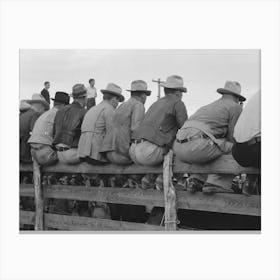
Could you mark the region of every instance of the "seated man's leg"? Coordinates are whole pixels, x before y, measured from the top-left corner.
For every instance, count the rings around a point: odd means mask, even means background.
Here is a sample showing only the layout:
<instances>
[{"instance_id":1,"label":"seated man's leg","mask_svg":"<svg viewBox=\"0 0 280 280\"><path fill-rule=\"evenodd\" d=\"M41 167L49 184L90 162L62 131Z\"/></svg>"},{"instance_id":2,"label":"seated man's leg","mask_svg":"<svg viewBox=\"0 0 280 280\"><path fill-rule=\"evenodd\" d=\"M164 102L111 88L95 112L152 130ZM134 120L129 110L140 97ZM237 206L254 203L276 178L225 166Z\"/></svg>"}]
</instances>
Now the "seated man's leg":
<instances>
[{"instance_id":1,"label":"seated man's leg","mask_svg":"<svg viewBox=\"0 0 280 280\"><path fill-rule=\"evenodd\" d=\"M48 166L55 164L58 162L58 158L57 154L49 145L37 144L31 144L31 154L36 161L41 165Z\"/></svg>"},{"instance_id":2,"label":"seated man's leg","mask_svg":"<svg viewBox=\"0 0 280 280\"><path fill-rule=\"evenodd\" d=\"M114 151L109 151L111 152L107 152L106 155L109 161L115 164L119 164L124 165L132 163L131 159L121 154Z\"/></svg>"},{"instance_id":3,"label":"seated man's leg","mask_svg":"<svg viewBox=\"0 0 280 280\"><path fill-rule=\"evenodd\" d=\"M77 152L77 148L71 148L71 149L64 151L58 151L57 153L59 161L63 163L70 164L76 164L80 162L80 158L78 156Z\"/></svg>"}]
</instances>

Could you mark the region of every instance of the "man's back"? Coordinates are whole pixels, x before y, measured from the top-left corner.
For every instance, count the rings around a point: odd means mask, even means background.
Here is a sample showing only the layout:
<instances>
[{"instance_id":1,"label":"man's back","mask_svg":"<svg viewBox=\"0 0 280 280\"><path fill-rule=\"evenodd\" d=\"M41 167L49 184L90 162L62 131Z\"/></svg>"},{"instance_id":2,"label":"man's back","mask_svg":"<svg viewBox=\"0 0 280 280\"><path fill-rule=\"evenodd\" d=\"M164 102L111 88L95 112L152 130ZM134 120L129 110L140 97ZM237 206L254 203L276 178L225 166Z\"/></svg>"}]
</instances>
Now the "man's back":
<instances>
[{"instance_id":1,"label":"man's back","mask_svg":"<svg viewBox=\"0 0 280 280\"><path fill-rule=\"evenodd\" d=\"M189 121L193 120L203 122L201 123L207 124L211 128L211 132L215 137L220 138L228 137L229 140L232 140L233 130L236 122L243 108L237 103L230 99L220 98L212 103L202 107L195 112L189 119Z\"/></svg>"},{"instance_id":2,"label":"man's back","mask_svg":"<svg viewBox=\"0 0 280 280\"><path fill-rule=\"evenodd\" d=\"M136 130L135 135L135 139L145 139L159 146L171 146L174 139L177 131L184 123L187 118L187 113L186 108L184 104L180 99L180 98L174 95L167 95L154 103L152 105L148 110L140 127Z\"/></svg>"},{"instance_id":3,"label":"man's back","mask_svg":"<svg viewBox=\"0 0 280 280\"><path fill-rule=\"evenodd\" d=\"M53 143L56 144L62 143L70 147L77 147L81 132L81 125L86 111L79 103L74 101L72 104L66 106L57 112L54 122L54 139Z\"/></svg>"}]
</instances>

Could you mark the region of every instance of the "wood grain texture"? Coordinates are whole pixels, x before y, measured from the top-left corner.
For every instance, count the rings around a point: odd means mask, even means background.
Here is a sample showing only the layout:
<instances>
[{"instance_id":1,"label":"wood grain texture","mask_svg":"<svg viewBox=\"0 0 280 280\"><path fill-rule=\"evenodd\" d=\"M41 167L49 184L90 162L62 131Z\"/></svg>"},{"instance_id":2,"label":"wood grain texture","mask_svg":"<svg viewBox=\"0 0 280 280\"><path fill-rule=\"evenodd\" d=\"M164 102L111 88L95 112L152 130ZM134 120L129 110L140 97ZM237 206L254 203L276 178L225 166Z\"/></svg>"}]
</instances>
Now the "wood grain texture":
<instances>
[{"instance_id":1,"label":"wood grain texture","mask_svg":"<svg viewBox=\"0 0 280 280\"><path fill-rule=\"evenodd\" d=\"M125 188L94 188L96 187L87 188L83 186L68 186L56 185L58 186L44 187L43 191L46 198L71 199L89 201L98 201L108 203L114 203L138 205L149 205L153 206L164 207L164 199L163 192L155 190L127 189ZM211 196L207 196L200 192L193 194L187 191L176 191L177 202L177 208L181 209L185 209L205 211L244 215L261 216L261 197L256 195L248 196L237 194L215 194ZM34 189L32 184L22 184L20 190L20 196L34 196Z\"/></svg>"},{"instance_id":2,"label":"wood grain texture","mask_svg":"<svg viewBox=\"0 0 280 280\"><path fill-rule=\"evenodd\" d=\"M71 216L52 214L44 214L45 226L62 230L81 231L117 231L115 230L124 231L164 231L164 227L152 225L137 223L118 221L103 219L99 219L77 216ZM20 211L20 223L25 224L34 224L35 218L34 219L35 213L30 211Z\"/></svg>"},{"instance_id":3,"label":"wood grain texture","mask_svg":"<svg viewBox=\"0 0 280 280\"><path fill-rule=\"evenodd\" d=\"M53 166L43 168L43 172L68 173L100 174L143 174L152 173L159 174L163 172L163 168L162 165L155 167L144 166L132 164L133 165L123 166L115 165L111 164L102 166L96 166L85 163L74 165L70 165L59 163ZM235 161L231 155L225 155L210 163L204 164L188 164L180 162L179 160L175 158L173 169L173 173L221 173L238 174L242 173L253 174L259 174L261 170L253 168L245 168L241 166ZM27 172L32 172L32 165L24 164L20 164L20 170Z\"/></svg>"},{"instance_id":4,"label":"wood grain texture","mask_svg":"<svg viewBox=\"0 0 280 280\"><path fill-rule=\"evenodd\" d=\"M166 156L165 154L163 166L163 183L164 189L165 211L165 230L170 231L176 231L177 225L177 220L176 199L176 194L175 189L172 182L172 168L173 152L171 149Z\"/></svg>"},{"instance_id":5,"label":"wood grain texture","mask_svg":"<svg viewBox=\"0 0 280 280\"><path fill-rule=\"evenodd\" d=\"M35 219L35 230L43 230L44 224L43 217L44 219L44 201L42 188L41 183L41 174L40 167L36 160L34 158L33 161L33 179L34 183L35 209L35 214L36 212Z\"/></svg>"}]
</instances>

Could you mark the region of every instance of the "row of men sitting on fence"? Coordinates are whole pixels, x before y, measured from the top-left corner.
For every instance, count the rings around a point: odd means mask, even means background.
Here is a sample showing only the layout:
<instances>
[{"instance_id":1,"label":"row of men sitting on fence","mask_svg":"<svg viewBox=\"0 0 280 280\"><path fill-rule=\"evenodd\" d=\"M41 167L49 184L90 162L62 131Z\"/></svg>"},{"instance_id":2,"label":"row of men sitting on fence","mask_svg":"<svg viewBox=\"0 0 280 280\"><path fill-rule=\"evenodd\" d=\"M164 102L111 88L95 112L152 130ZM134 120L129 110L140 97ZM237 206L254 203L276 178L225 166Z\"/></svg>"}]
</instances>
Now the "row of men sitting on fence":
<instances>
[{"instance_id":1,"label":"row of men sitting on fence","mask_svg":"<svg viewBox=\"0 0 280 280\"><path fill-rule=\"evenodd\" d=\"M124 98L121 87L113 83L109 83L106 88L101 90L104 101L86 111L85 107L87 100L87 92L84 84L77 84L72 87L73 104L69 104L69 94L62 92L57 92L53 100L54 104L53 108L49 111L49 104L38 94L34 94L31 100L26 101L32 107L25 112L20 114L20 161L25 162L31 162L31 155L40 165L52 165L59 161L69 164L76 164L83 161L93 164L105 164L109 162L121 165L133 163L150 166L161 164L166 153L172 148L175 154L182 162L193 163L202 163L211 161L224 154L232 153L235 159L243 166L260 167L261 158L260 151L260 92L255 94L242 112L242 104L246 99L241 93L241 87L239 83L234 81L227 81L224 87L216 90L223 96L214 102L201 108L188 118L186 107L182 100L182 94L186 93L187 89L184 85L182 77L173 74L160 84L164 89L165 96L153 103L145 114L144 103L151 93L147 87L147 83L141 79L131 82L131 98L124 102ZM233 175L223 174L193 174L190 179L191 191L201 190L205 193L227 192L232 193L232 183Z\"/></svg>"}]
</instances>

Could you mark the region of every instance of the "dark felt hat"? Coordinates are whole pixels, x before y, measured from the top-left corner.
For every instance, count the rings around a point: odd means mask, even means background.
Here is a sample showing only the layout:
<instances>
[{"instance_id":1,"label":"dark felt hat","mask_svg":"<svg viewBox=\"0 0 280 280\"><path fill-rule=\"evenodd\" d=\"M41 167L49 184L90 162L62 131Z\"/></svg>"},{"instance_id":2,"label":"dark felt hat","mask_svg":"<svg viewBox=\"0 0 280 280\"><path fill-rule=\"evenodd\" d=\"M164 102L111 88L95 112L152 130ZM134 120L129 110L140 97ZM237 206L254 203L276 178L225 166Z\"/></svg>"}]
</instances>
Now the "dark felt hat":
<instances>
[{"instance_id":1,"label":"dark felt hat","mask_svg":"<svg viewBox=\"0 0 280 280\"><path fill-rule=\"evenodd\" d=\"M70 98L69 94L68 94L64 92L58 91L57 93L56 91L55 98L50 98L55 102L57 102L68 105L69 103Z\"/></svg>"}]
</instances>

